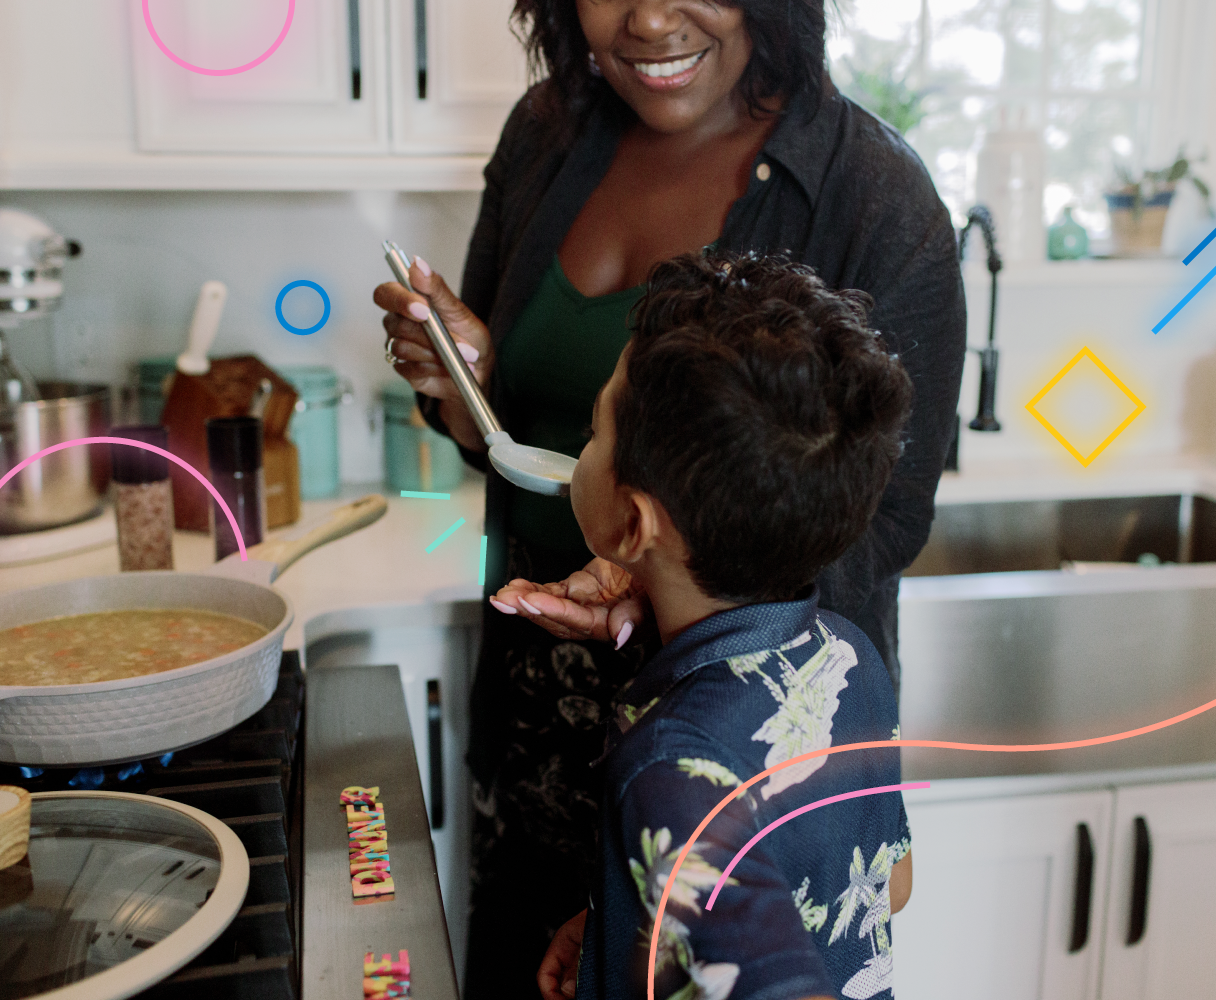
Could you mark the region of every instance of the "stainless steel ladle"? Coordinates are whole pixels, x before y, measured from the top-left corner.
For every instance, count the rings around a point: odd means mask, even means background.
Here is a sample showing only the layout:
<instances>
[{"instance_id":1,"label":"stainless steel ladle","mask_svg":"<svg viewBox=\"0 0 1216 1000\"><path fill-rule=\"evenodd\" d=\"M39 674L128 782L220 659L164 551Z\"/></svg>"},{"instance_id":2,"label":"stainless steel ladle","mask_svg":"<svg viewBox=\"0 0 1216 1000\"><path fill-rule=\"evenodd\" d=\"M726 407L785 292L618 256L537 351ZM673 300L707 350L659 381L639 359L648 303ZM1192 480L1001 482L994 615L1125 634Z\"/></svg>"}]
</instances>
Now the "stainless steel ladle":
<instances>
[{"instance_id":1,"label":"stainless steel ladle","mask_svg":"<svg viewBox=\"0 0 1216 1000\"><path fill-rule=\"evenodd\" d=\"M423 324L437 354L455 383L489 449L489 459L496 470L511 483L538 494L555 495L569 495L571 476L578 461L566 455L514 442L501 425L439 316L432 308ZM386 259L396 278L407 290L414 291L408 276L409 265L406 257L395 243L386 240L383 244Z\"/></svg>"}]
</instances>

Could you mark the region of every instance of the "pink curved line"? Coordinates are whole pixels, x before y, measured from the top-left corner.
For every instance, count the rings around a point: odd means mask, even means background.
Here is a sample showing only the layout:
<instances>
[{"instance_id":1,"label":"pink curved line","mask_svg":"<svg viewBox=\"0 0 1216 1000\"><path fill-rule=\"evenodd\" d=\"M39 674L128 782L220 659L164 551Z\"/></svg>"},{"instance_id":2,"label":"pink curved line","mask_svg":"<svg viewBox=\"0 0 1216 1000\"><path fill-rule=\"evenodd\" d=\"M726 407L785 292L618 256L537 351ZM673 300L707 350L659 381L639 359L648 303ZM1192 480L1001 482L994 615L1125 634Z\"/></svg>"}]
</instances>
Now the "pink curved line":
<instances>
[{"instance_id":1,"label":"pink curved line","mask_svg":"<svg viewBox=\"0 0 1216 1000\"><path fill-rule=\"evenodd\" d=\"M168 459L187 471L203 484L220 506L232 527L237 541L242 561L247 561L248 557L242 535L231 509L207 478L191 465L169 452L156 446L132 439L106 436L80 438L57 444L45 448L19 463L0 478L0 488L4 487L11 479L28 466L45 456L74 446L94 444L115 444L135 447L150 451Z\"/></svg>"},{"instance_id":2,"label":"pink curved line","mask_svg":"<svg viewBox=\"0 0 1216 1000\"><path fill-rule=\"evenodd\" d=\"M721 889L736 866L753 846L768 834L785 823L801 815L824 806L855 798L897 791L926 788L930 787L930 781L871 787L820 799L791 811L771 823L750 839L735 855L718 880L705 907L707 911L712 910L715 901Z\"/></svg>"},{"instance_id":3,"label":"pink curved line","mask_svg":"<svg viewBox=\"0 0 1216 1000\"><path fill-rule=\"evenodd\" d=\"M280 46L285 39L293 22L296 0L288 0L288 11L286 21L278 37L265 52L247 64L229 69L208 69L191 64L174 53L164 42L154 28L149 8L150 0L142 0L143 17L147 28L153 40L160 50L172 61L179 66L195 73L210 76L226 76L239 74L255 68L269 58Z\"/></svg>"},{"instance_id":4,"label":"pink curved line","mask_svg":"<svg viewBox=\"0 0 1216 1000\"><path fill-rule=\"evenodd\" d=\"M1216 698L1171 718L1128 731L1095 738L1046 744L1008 745L993 745L927 740L890 740L862 742L826 748L800 755L760 772L729 792L706 816L695 829L678 856L662 892L653 925L648 961L647 984L647 1000L654 1000L654 983L658 938L667 902L677 874L692 847L710 822L740 793L773 773L808 760L837 753L870 748L889 748L895 743L906 746L969 750L980 752L1035 752L1086 747L1125 740L1169 727L1216 708Z\"/></svg>"}]
</instances>

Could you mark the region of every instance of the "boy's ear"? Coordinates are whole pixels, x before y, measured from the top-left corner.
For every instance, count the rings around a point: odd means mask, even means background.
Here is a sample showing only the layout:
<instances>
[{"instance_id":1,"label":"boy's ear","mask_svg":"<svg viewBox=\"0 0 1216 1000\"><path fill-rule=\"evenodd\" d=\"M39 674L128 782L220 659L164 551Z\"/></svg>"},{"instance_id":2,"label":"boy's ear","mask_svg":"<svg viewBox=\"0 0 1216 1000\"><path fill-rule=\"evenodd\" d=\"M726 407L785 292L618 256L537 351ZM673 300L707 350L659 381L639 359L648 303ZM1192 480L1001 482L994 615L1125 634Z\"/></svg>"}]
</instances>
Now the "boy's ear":
<instances>
[{"instance_id":1,"label":"boy's ear","mask_svg":"<svg viewBox=\"0 0 1216 1000\"><path fill-rule=\"evenodd\" d=\"M618 564L625 566L639 562L647 551L657 545L661 522L656 502L649 495L632 489L627 497L628 509L623 532L617 547Z\"/></svg>"}]
</instances>

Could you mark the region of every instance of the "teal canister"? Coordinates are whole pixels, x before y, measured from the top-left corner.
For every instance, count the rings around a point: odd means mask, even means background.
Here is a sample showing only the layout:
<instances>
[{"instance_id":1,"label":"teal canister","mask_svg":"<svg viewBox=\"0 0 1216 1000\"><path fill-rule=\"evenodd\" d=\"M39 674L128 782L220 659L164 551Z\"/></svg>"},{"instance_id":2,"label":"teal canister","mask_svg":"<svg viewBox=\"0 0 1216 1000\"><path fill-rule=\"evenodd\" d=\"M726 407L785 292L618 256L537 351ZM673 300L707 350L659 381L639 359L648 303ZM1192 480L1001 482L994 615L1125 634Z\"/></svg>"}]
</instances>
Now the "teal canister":
<instances>
[{"instance_id":1,"label":"teal canister","mask_svg":"<svg viewBox=\"0 0 1216 1000\"><path fill-rule=\"evenodd\" d=\"M464 472L464 462L455 443L447 437L439 434L426 424L416 406L416 397L408 383L401 381L385 388L382 393L384 412L384 456L385 478L388 488L395 491L443 492L452 489L461 482Z\"/></svg>"},{"instance_id":2,"label":"teal canister","mask_svg":"<svg viewBox=\"0 0 1216 1000\"><path fill-rule=\"evenodd\" d=\"M303 500L331 498L338 494L340 485L339 462L338 407L349 394L349 389L332 369L324 366L287 366L279 369L280 374L296 388L298 398L289 427L289 434L299 453L300 495Z\"/></svg>"},{"instance_id":3,"label":"teal canister","mask_svg":"<svg viewBox=\"0 0 1216 1000\"><path fill-rule=\"evenodd\" d=\"M159 424L166 397L165 388L166 378L176 371L176 359L173 355L142 359L136 364L137 380L137 396L140 424L149 425Z\"/></svg>"}]
</instances>

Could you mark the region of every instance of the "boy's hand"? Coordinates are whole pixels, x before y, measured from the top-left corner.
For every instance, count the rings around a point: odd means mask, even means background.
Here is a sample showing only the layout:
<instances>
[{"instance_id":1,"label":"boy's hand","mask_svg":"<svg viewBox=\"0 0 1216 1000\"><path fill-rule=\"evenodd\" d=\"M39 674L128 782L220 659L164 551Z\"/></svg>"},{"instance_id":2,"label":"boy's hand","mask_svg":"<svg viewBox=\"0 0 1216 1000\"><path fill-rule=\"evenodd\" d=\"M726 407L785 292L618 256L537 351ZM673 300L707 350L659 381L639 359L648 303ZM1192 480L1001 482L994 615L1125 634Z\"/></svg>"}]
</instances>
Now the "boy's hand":
<instances>
[{"instance_id":1,"label":"boy's hand","mask_svg":"<svg viewBox=\"0 0 1216 1000\"><path fill-rule=\"evenodd\" d=\"M596 557L584 568L563 581L541 585L520 579L512 580L491 599L491 604L503 613L523 615L557 637L564 639L612 641L619 650L650 612L643 588L634 585L630 574L609 561Z\"/></svg>"},{"instance_id":2,"label":"boy's hand","mask_svg":"<svg viewBox=\"0 0 1216 1000\"><path fill-rule=\"evenodd\" d=\"M544 1000L571 1000L575 995L576 978L587 911L585 909L558 929L542 961L537 974L537 982Z\"/></svg>"}]
</instances>

